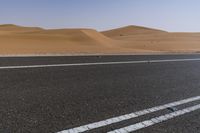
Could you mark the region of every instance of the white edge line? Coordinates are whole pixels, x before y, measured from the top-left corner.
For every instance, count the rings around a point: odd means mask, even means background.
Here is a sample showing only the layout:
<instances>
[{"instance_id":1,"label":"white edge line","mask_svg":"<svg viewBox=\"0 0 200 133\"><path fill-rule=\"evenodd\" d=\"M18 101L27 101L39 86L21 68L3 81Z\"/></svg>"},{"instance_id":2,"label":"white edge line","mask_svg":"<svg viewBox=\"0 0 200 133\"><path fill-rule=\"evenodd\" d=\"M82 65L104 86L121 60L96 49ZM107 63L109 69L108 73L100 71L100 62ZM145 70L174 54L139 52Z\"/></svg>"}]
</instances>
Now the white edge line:
<instances>
[{"instance_id":1,"label":"white edge line","mask_svg":"<svg viewBox=\"0 0 200 133\"><path fill-rule=\"evenodd\" d=\"M199 109L200 109L200 104L198 104L198 105L190 107L177 111L176 111L172 113L167 114L157 117L153 118L149 120L145 120L145 121L134 124L123 128L117 129L113 131L107 132L110 133L127 133L136 131L141 129L146 128L150 126L152 126L159 123L169 120L174 118L185 114L188 113L195 111Z\"/></svg>"},{"instance_id":2,"label":"white edge line","mask_svg":"<svg viewBox=\"0 0 200 133\"><path fill-rule=\"evenodd\" d=\"M132 113L123 115L116 117L111 118L97 122L85 125L78 127L73 128L58 132L56 133L80 133L94 129L106 126L123 121L138 117L144 115L158 111L171 107L172 107L184 104L195 101L200 100L200 96L195 96L197 97L194 97L178 101L170 103L163 105L158 106L146 109Z\"/></svg>"},{"instance_id":3,"label":"white edge line","mask_svg":"<svg viewBox=\"0 0 200 133\"><path fill-rule=\"evenodd\" d=\"M161 56L166 55L166 56L171 55L169 56L174 55L178 55L182 56L187 55L199 55L198 51L194 52L160 52L156 51L158 52L142 52L144 53L138 52L134 53L132 52L126 53L120 52L122 53L69 53L65 54L59 53L50 53L44 54L46 53L42 54L38 53L32 54L0 54L0 58L9 57L55 57L53 56L57 57L61 57L65 56L68 57L73 56L71 57L76 56L87 56L85 57L90 56L128 56L126 55L131 56L138 55L142 56L149 55L154 55L152 56L156 55L160 56L161 54Z\"/></svg>"},{"instance_id":4,"label":"white edge line","mask_svg":"<svg viewBox=\"0 0 200 133\"><path fill-rule=\"evenodd\" d=\"M177 62L192 61L200 61L200 58L197 58L193 59L174 59L158 60L150 60L134 61L130 61L114 62L105 62L89 63L82 63L66 64L57 64L41 65L35 65L19 66L4 66L0 67L0 69L17 69L32 68L38 68L53 67L62 67L77 66L85 66L100 65L112 65L127 64L133 64L148 63L155 63L170 62Z\"/></svg>"}]
</instances>

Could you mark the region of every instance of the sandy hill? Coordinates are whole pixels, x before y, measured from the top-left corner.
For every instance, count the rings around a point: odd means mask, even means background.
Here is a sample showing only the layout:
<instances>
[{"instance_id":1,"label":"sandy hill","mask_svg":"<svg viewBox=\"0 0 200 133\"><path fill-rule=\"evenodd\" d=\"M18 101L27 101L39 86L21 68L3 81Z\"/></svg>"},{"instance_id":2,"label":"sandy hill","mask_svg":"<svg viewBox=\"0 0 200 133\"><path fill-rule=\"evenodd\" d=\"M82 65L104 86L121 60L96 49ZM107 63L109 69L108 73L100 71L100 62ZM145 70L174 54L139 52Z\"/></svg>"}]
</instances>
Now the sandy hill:
<instances>
[{"instance_id":1,"label":"sandy hill","mask_svg":"<svg viewBox=\"0 0 200 133\"><path fill-rule=\"evenodd\" d=\"M157 34L166 33L165 31L154 29L144 27L138 26L127 26L125 27L119 28L106 31L102 32L102 34L104 34L106 36L114 38L114 37L116 38L122 36L138 35L141 34Z\"/></svg>"},{"instance_id":2,"label":"sandy hill","mask_svg":"<svg viewBox=\"0 0 200 133\"><path fill-rule=\"evenodd\" d=\"M66 39L66 41L79 42L83 42L81 43L88 42L86 43L90 42L94 43L94 46L97 43L99 43L103 45L109 45L109 44L114 42L115 41L108 37L107 37L100 33L95 30L91 29L55 29L51 30L42 30L33 32L25 33L30 36L32 35L41 36L46 36L59 37L63 38L62 37Z\"/></svg>"},{"instance_id":3,"label":"sandy hill","mask_svg":"<svg viewBox=\"0 0 200 133\"><path fill-rule=\"evenodd\" d=\"M10 54L15 53L19 54L19 53L23 54L34 53L38 54L59 53L101 53L106 52L104 53L123 51L127 51L127 49L118 47L117 45L119 41L114 40L110 38L95 30L91 29L52 29L48 30L39 28L24 27L13 25L1 25L0 28L0 54Z\"/></svg>"},{"instance_id":4,"label":"sandy hill","mask_svg":"<svg viewBox=\"0 0 200 133\"><path fill-rule=\"evenodd\" d=\"M42 28L36 27L24 27L11 24L3 24L5 25L0 25L0 34L5 34L14 33L25 32L38 31L42 30Z\"/></svg>"},{"instance_id":5,"label":"sandy hill","mask_svg":"<svg viewBox=\"0 0 200 133\"><path fill-rule=\"evenodd\" d=\"M199 45L200 39L200 33L180 33L182 32L173 33L160 30L143 27L137 26L126 26L128 27L124 27L107 31L101 32L106 36L116 40L122 41L124 42L119 45L124 48L132 49L149 50L159 52L199 52L200 50L200 43Z\"/></svg>"},{"instance_id":6,"label":"sandy hill","mask_svg":"<svg viewBox=\"0 0 200 133\"><path fill-rule=\"evenodd\" d=\"M0 54L55 54L53 53L62 54L73 54L84 53L88 54L105 53L115 54L130 53L171 52L200 52L200 33L172 33L160 30L137 26L129 26L111 30L107 31L101 32L91 29L44 29L36 27L25 27L8 24L6 25L0 25Z\"/></svg>"}]
</instances>

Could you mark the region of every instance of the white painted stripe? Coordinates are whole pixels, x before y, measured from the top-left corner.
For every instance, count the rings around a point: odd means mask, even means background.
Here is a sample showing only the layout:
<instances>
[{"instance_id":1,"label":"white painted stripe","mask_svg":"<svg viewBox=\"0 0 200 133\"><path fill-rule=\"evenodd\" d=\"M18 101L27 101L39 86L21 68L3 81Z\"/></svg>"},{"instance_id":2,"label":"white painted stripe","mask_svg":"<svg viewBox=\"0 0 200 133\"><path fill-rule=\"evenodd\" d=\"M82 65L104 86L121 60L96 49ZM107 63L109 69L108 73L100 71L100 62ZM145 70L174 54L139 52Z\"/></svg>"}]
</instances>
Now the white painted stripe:
<instances>
[{"instance_id":1,"label":"white painted stripe","mask_svg":"<svg viewBox=\"0 0 200 133\"><path fill-rule=\"evenodd\" d=\"M163 115L158 117L152 118L152 119L137 123L133 125L128 126L123 128L117 129L113 131L107 132L110 133L127 133L136 131L141 129L146 128L153 125L166 121L171 119L185 114L188 113L195 111L200 109L200 104L198 104L198 105L190 107L177 111L176 111L172 113Z\"/></svg>"},{"instance_id":2,"label":"white painted stripe","mask_svg":"<svg viewBox=\"0 0 200 133\"><path fill-rule=\"evenodd\" d=\"M134 118L151 113L165 109L169 107L172 107L184 104L195 101L200 100L200 96L195 96L197 97L194 97L178 101L170 103L163 105L158 106L146 109L132 113L123 115L121 116L115 117L108 119L93 123L70 129L59 132L57 133L80 133L94 129L106 126L112 124L127 120Z\"/></svg>"},{"instance_id":3,"label":"white painted stripe","mask_svg":"<svg viewBox=\"0 0 200 133\"><path fill-rule=\"evenodd\" d=\"M67 56L65 57L76 56L83 56L87 57L92 56L137 56L135 55L144 56L152 56L150 55L157 56L161 56L176 55L180 56L187 55L191 56L192 55L199 55L199 53L189 52L183 52L179 53L173 52L163 52L159 53L161 52L154 53L156 52L152 52L148 53L119 53L121 54L117 53L110 53L112 54L106 53L91 53L93 54L85 53L74 53L62 54L56 53L58 54L53 53L55 54L0 54L0 58L9 57L24 57L22 58L31 57L60 57Z\"/></svg>"},{"instance_id":4,"label":"white painted stripe","mask_svg":"<svg viewBox=\"0 0 200 133\"><path fill-rule=\"evenodd\" d=\"M19 66L4 66L0 67L0 69L16 69L33 68L37 68L54 67L61 67L78 66L85 66L102 65L113 65L128 64L132 64L149 63L154 63L171 62L177 62L194 61L200 61L200 58L196 58L192 59L175 59L159 60L150 60L134 61L129 61L113 62L104 62L88 63L82 63L66 64L57 64L41 65L35 65Z\"/></svg>"}]
</instances>

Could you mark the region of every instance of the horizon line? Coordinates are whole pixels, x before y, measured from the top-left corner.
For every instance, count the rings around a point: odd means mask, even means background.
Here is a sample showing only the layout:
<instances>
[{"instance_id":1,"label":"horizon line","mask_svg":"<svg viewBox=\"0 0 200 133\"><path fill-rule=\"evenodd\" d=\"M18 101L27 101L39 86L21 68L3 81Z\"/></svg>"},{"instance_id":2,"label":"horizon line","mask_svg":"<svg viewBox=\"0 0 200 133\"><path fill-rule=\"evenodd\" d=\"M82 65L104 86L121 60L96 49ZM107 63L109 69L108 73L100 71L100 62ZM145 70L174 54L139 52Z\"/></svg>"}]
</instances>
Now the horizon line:
<instances>
[{"instance_id":1,"label":"horizon line","mask_svg":"<svg viewBox=\"0 0 200 133\"><path fill-rule=\"evenodd\" d=\"M113 28L109 28L105 30L97 30L96 28L82 27L59 27L55 28L57 27L53 28L54 27L50 28L47 28L43 26L37 26L31 25L33 26L27 25L23 25L11 23L4 23L2 24L1 22L0 26L15 26L19 27L32 28L40 28L44 30L49 30L64 29L88 29L95 30L99 32L101 32L113 30L120 29L120 28L135 27L148 29L155 30L159 30L164 32L173 33L200 33L200 31L196 32L195 30L195 32L191 31L170 31L158 28L151 27L139 25L135 25L131 24L129 25L125 25Z\"/></svg>"}]
</instances>

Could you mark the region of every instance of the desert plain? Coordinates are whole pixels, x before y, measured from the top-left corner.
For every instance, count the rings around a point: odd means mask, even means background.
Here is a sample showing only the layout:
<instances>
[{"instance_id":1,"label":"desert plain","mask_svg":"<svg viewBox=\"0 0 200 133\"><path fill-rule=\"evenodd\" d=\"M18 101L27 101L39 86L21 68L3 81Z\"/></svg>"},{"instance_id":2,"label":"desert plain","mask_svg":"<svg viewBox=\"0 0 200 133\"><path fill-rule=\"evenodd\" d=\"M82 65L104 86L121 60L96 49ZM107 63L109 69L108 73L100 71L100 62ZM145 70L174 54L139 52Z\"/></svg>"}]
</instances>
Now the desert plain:
<instances>
[{"instance_id":1,"label":"desert plain","mask_svg":"<svg viewBox=\"0 0 200 133\"><path fill-rule=\"evenodd\" d=\"M196 53L200 52L200 33L174 32L169 32L161 30L137 26L128 26L101 32L93 29L80 28L78 29L45 29L37 27L27 27L19 26L11 24L0 25L0 55L37 54L129 54L152 53Z\"/></svg>"}]
</instances>

